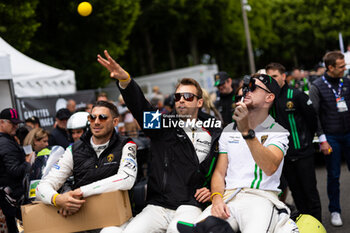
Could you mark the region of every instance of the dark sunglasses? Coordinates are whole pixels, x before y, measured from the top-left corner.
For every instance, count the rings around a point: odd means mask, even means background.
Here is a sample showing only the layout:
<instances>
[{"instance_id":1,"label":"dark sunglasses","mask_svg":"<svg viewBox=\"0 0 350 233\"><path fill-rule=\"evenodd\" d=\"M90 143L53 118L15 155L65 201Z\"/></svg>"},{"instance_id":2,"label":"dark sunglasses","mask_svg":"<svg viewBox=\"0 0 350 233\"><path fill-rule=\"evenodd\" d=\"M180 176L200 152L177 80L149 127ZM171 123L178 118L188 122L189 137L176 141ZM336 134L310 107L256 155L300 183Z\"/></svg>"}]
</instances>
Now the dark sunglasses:
<instances>
[{"instance_id":1,"label":"dark sunglasses","mask_svg":"<svg viewBox=\"0 0 350 233\"><path fill-rule=\"evenodd\" d=\"M88 117L89 122L95 122L95 121L98 117L99 121L103 122L107 120L108 118L108 116L103 114L99 115L89 114Z\"/></svg>"},{"instance_id":2,"label":"dark sunglasses","mask_svg":"<svg viewBox=\"0 0 350 233\"><path fill-rule=\"evenodd\" d=\"M196 95L191 93L175 93L174 96L175 102L181 101L180 100L182 96L186 101L192 102L194 99L194 97L197 97L198 99L200 98Z\"/></svg>"},{"instance_id":3,"label":"dark sunglasses","mask_svg":"<svg viewBox=\"0 0 350 233\"><path fill-rule=\"evenodd\" d=\"M254 82L250 82L248 86L248 90L252 92L255 90L256 90L257 87L269 93L273 93L271 91L264 88L256 84L255 85L255 80Z\"/></svg>"}]
</instances>

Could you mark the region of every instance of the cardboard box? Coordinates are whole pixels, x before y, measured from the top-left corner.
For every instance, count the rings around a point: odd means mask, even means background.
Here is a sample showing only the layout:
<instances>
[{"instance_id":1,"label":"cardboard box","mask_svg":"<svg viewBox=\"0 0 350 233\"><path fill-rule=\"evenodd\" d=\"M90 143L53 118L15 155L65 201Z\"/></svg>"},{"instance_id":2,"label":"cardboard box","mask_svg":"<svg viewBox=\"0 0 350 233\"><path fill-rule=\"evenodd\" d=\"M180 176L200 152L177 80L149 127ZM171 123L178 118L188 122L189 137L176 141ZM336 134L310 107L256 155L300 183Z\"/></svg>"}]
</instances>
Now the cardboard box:
<instances>
[{"instance_id":1,"label":"cardboard box","mask_svg":"<svg viewBox=\"0 0 350 233\"><path fill-rule=\"evenodd\" d=\"M108 226L117 226L121 225L131 218L132 214L130 205L129 196L127 191L117 191L113 192L105 193L86 198L86 201L80 210L75 214L66 218L56 212L59 209L53 206L44 204L40 202L21 206L24 229L24 233L63 233L83 231L101 228Z\"/></svg>"}]
</instances>

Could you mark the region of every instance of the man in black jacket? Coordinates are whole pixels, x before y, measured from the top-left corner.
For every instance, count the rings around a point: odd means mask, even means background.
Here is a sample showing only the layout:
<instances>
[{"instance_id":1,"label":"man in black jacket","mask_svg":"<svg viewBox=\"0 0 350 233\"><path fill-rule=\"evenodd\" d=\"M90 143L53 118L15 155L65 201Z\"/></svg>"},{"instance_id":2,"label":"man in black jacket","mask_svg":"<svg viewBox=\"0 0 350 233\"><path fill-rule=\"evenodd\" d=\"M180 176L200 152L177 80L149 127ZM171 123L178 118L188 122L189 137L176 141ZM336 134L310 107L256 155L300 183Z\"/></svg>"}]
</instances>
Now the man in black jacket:
<instances>
[{"instance_id":1,"label":"man in black jacket","mask_svg":"<svg viewBox=\"0 0 350 233\"><path fill-rule=\"evenodd\" d=\"M148 204L143 211L132 220L124 232L157 232L162 231L177 232L176 225L178 220L193 222L202 211L203 203L209 200L210 194L208 187L217 156L218 151L217 144L218 138L221 132L221 122L217 121L199 110L203 103L201 88L195 80L188 78L182 79L175 90L175 112L171 115L162 115L156 111L145 98L140 88L127 72L120 67L105 50L106 60L98 54L98 61L111 72L111 77L117 79L117 83L126 104L139 124L143 126L145 134L151 138L151 156L150 171L147 189L147 200ZM146 129L153 125L153 129ZM194 125L187 123L193 121ZM146 117L151 114L151 119Z\"/></svg>"},{"instance_id":2,"label":"man in black jacket","mask_svg":"<svg viewBox=\"0 0 350 233\"><path fill-rule=\"evenodd\" d=\"M229 76L227 72L223 71L220 72L214 75L215 86L216 86L219 92L219 93L216 99L215 106L217 108L221 115L224 122L224 127L228 124L232 123L232 116L234 111L235 99L235 95L234 91L232 78Z\"/></svg>"},{"instance_id":3,"label":"man in black jacket","mask_svg":"<svg viewBox=\"0 0 350 233\"><path fill-rule=\"evenodd\" d=\"M68 109L64 108L59 110L58 110L55 117L56 119L56 127L51 131L49 139L49 145L51 146L58 145L64 147L62 148L67 148L70 144L68 131L67 130L67 122L71 114Z\"/></svg>"},{"instance_id":4,"label":"man in black jacket","mask_svg":"<svg viewBox=\"0 0 350 233\"><path fill-rule=\"evenodd\" d=\"M275 79L281 88L281 91L275 103L276 115L275 120L290 132L289 141L289 148L286 155L283 170L283 174L287 180L290 189L297 208L303 214L310 214L322 222L321 213L321 205L316 183L316 179L314 161L314 149L312 143L317 124L316 114L310 101L308 96L301 91L295 88L289 87L285 80L286 76L284 66L278 63L271 63L265 68L268 75Z\"/></svg>"},{"instance_id":5,"label":"man in black jacket","mask_svg":"<svg viewBox=\"0 0 350 233\"><path fill-rule=\"evenodd\" d=\"M23 199L26 190L23 184L24 177L29 174L31 166L29 162L31 158L31 156L26 157L24 152L13 138L19 123L22 123L18 118L18 114L16 110L12 108L6 108L0 114L0 206L5 216L8 229L10 233L14 232L18 232L15 219L16 217L21 219L21 216L19 206L19 201Z\"/></svg>"}]
</instances>

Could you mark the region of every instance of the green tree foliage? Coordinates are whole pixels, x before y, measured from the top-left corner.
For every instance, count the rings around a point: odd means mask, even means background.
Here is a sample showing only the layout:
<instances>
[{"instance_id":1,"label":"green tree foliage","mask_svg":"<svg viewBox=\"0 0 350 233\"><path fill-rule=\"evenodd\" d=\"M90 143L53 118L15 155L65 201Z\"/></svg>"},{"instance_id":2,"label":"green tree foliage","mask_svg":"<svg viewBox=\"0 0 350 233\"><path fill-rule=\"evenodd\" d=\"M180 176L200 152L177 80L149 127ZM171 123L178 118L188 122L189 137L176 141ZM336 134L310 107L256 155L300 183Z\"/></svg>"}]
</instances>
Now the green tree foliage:
<instances>
[{"instance_id":1,"label":"green tree foliage","mask_svg":"<svg viewBox=\"0 0 350 233\"><path fill-rule=\"evenodd\" d=\"M35 19L35 9L38 3L38 0L2 0L0 3L0 36L13 46L20 50L24 52L29 49L31 44L31 40L40 24Z\"/></svg>"},{"instance_id":2,"label":"green tree foliage","mask_svg":"<svg viewBox=\"0 0 350 233\"><path fill-rule=\"evenodd\" d=\"M41 25L32 41L31 55L39 60L43 61L58 68L71 69L75 71L78 89L84 89L101 87L110 81L107 72L96 62L96 55L103 52L104 49L108 49L111 55L117 59L123 55L128 46L128 37L140 11L139 1L135 0L93 0L89 1L93 8L92 14L86 17L80 16L77 12L77 7L80 1L62 0L41 0L37 8L37 20L41 21Z\"/></svg>"},{"instance_id":3,"label":"green tree foliage","mask_svg":"<svg viewBox=\"0 0 350 233\"><path fill-rule=\"evenodd\" d=\"M289 69L295 66L301 66L308 69L312 69L316 63L322 60L322 56L329 50L339 50L338 32L342 32L344 39L344 43L350 43L350 31L346 29L350 22L348 15L348 11L350 4L350 0L329 0L325 1L321 0L248 0L252 7L252 12L248 13L249 17L253 25L257 23L256 14L262 11L268 12L262 21L266 24L265 31L271 34L271 38L266 40L259 40L268 45L263 49L263 53L257 64L261 67L265 66L266 62L275 61L285 64ZM253 45L255 49L260 48L259 42L255 41ZM252 31L257 30L254 27Z\"/></svg>"},{"instance_id":4,"label":"green tree foliage","mask_svg":"<svg viewBox=\"0 0 350 233\"><path fill-rule=\"evenodd\" d=\"M76 10L81 1L63 0L4 0L0 2L0 35L16 48L41 61L62 69L73 69L76 75L78 89L94 88L101 87L109 81L108 74L96 61L96 55L106 49L134 76L147 74L204 63L218 63L220 70L227 70L233 77L238 78L249 72L248 60L242 16L241 0L92 0L88 0L93 6L93 13L87 17L80 16ZM345 46L350 43L349 18L350 0L247 0L252 9L247 12L256 65L257 69L263 68L268 62L280 62L290 69L294 66L303 66L308 69L312 68L328 50L339 49L338 33L342 32Z\"/></svg>"},{"instance_id":5,"label":"green tree foliage","mask_svg":"<svg viewBox=\"0 0 350 233\"><path fill-rule=\"evenodd\" d=\"M243 28L239 6L232 1L222 0L201 0L197 1L187 0L171 0L167 1L159 0L141 0L142 13L137 21L132 33L128 54L125 58L134 75L138 75L184 67L201 63L201 59L203 55L207 54L228 70L234 71L236 67L233 63L242 61L244 52L241 48L245 44L242 36ZM237 57L237 61L227 59L227 57Z\"/></svg>"}]
</instances>

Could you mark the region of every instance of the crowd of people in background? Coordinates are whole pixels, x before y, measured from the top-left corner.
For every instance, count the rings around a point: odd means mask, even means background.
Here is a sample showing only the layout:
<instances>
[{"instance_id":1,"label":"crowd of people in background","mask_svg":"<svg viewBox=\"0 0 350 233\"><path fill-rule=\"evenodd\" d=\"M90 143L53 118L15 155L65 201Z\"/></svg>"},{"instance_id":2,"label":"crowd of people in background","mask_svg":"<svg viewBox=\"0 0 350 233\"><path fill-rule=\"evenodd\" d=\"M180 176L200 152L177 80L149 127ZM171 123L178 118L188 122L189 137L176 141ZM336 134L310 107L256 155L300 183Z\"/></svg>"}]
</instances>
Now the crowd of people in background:
<instances>
[{"instance_id":1,"label":"crowd of people in background","mask_svg":"<svg viewBox=\"0 0 350 233\"><path fill-rule=\"evenodd\" d=\"M111 72L111 77L118 80L121 95L115 102L109 99L106 93L101 92L97 96L96 103L88 103L84 109L76 109L76 102L72 99L68 100L66 107L58 110L55 116L55 124L50 132L41 128L39 118L34 116L20 121L16 110L12 108L2 109L0 117L0 202L9 232L18 232L16 219L21 219L18 204L28 203L36 197L37 186L43 177L43 170L52 152L58 146L63 148L69 159L60 163L60 167L65 167L64 176L56 171L48 175L44 183L39 186L39 193L45 193L50 199L42 199L45 203L60 206L60 213L65 216L74 214L84 202L80 198L102 192L106 190L130 189L137 178L136 151L135 141L139 137L146 137L150 138L152 156L162 158L163 152L159 147L172 154L172 164L177 162L173 157L185 151L191 151L186 138L195 137L197 141L206 140L210 142L207 147L193 142L196 158L203 150L207 151L200 160L200 174L208 173L211 161L224 156L209 153L235 153L229 144L230 139L223 135L221 139L215 130L209 129L209 137L206 130L184 129L183 140L171 146L168 140L178 140L179 131L162 133L161 131L142 130L142 111L158 109L161 114L179 113L183 110L180 105L182 101L191 102L196 110L194 119L202 119L201 112L222 122L224 127L234 125L233 121L238 121L238 130L233 135L242 135L246 141L255 136L247 134L249 129L245 126L236 109L246 110L241 100L244 95L243 79L235 79L225 71L218 72L213 78L217 91L210 93L189 79L180 83L172 94L164 95L158 86L154 86L150 95L145 98L137 85L122 69L107 53L105 58L99 57L99 62ZM319 64L311 72L296 67L287 72L283 64L271 63L257 73L255 86L265 91L266 99L271 93L275 97L265 103L271 117L267 117L268 111L264 108L259 109L267 116L253 124L257 127L263 127L266 119L272 127L277 123L287 130L281 138L269 138L276 147L284 147L282 151L274 152L281 162L276 163L277 172L273 183L261 183L264 189L282 190L279 197L282 202L289 186L294 201L293 206L289 206L293 213L310 214L322 223L321 204L317 186L314 161L315 143L320 143L320 150L325 156L327 174L327 189L332 226L342 226L339 177L342 154L344 154L350 167L350 82L348 68L350 57L334 50L325 55L323 64ZM148 188L148 206L128 224L114 231L134 232L138 227L148 225L148 230L158 230L176 232L176 223L180 220L193 222L197 219L206 217L211 214L228 220L233 229L248 229L249 222L240 223L230 216L226 206L244 205L231 202L226 205L223 201L230 193L224 193L225 185L236 187L233 179L227 178L236 168L234 162L221 159L212 177L221 185L213 185L214 191L200 186L198 182L209 178L192 174L193 167L187 164L188 179L192 179L193 188L197 189L195 197L176 195L172 187L190 194L192 189L182 190L183 181L173 176L174 186L167 187L167 193L163 193L159 188L160 179L154 170L147 173L151 178ZM83 153L98 153L102 165L104 156L110 150L118 150L123 158L115 158L122 169L111 172L103 167L97 177L93 178L94 174L76 172L81 168L73 162L86 160L84 166L92 166ZM69 178L73 179L71 190L64 196L56 193ZM165 174L167 169L175 174L177 168L156 162L153 157L152 167L161 167ZM106 178L111 177L125 179L121 185L111 188ZM100 192L93 191L89 184L97 181L108 187ZM152 222L152 217L162 210L167 217L162 223ZM213 205L201 216L201 202L213 200ZM186 93L195 92L194 96L186 96L178 93L179 89ZM252 205L259 205L260 199L250 199ZM135 163L134 167L125 164L125 158ZM262 227L268 219L260 221L255 227ZM258 164L265 173L269 173L265 165ZM243 198L243 192L246 196L252 191L243 191L238 197ZM278 87L278 93L271 83L270 77ZM109 131L103 137L99 136L107 127ZM76 147L77 141L83 141L82 147ZM110 147L110 140L114 143L117 149ZM125 173L133 179L126 181ZM28 180L25 187L22 182L24 178ZM76 208L69 207L69 203L76 204ZM219 142L220 150L213 148ZM250 153L247 146L243 153ZM68 201L67 197L74 197L72 201ZM184 198L182 202L171 198L179 199ZM178 150L169 150L176 146ZM185 166L179 162L177 166ZM285 143L288 136L289 143ZM124 136L127 140L118 137ZM269 129L263 129L269 133Z\"/></svg>"}]
</instances>

